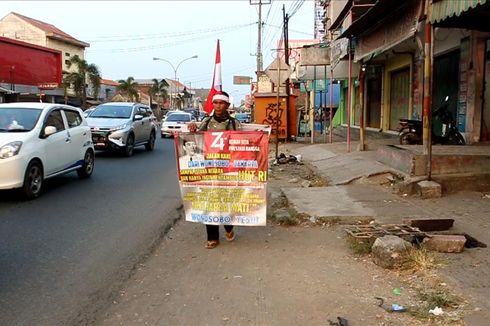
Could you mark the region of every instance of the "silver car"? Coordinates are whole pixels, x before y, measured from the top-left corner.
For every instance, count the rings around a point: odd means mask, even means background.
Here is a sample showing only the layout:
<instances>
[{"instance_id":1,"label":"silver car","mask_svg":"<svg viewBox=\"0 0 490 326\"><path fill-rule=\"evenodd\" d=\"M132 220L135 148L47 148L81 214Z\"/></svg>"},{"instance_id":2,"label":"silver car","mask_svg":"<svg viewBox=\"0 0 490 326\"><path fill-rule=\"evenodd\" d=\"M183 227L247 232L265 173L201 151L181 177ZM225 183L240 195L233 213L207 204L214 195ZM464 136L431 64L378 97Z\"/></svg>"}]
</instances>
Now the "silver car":
<instances>
[{"instance_id":1,"label":"silver car","mask_svg":"<svg viewBox=\"0 0 490 326\"><path fill-rule=\"evenodd\" d=\"M91 129L93 142L96 149L103 150L111 149L120 151L126 156L131 156L135 146L144 145L147 151L152 151L154 148L157 128L152 110L147 106L140 103L112 102L98 105L86 120Z\"/></svg>"}]
</instances>

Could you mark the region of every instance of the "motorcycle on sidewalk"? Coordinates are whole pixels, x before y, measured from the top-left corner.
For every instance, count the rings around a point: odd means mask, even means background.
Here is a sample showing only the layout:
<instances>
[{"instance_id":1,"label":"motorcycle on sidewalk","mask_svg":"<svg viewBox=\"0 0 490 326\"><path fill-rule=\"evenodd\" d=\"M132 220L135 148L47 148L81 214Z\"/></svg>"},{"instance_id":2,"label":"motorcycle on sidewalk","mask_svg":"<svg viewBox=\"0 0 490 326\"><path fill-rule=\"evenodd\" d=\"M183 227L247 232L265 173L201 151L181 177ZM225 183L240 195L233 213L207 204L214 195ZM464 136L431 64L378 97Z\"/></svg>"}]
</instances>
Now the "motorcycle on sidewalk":
<instances>
[{"instance_id":1,"label":"motorcycle on sidewalk","mask_svg":"<svg viewBox=\"0 0 490 326\"><path fill-rule=\"evenodd\" d=\"M464 138L457 128L457 124L452 113L448 110L449 102L449 98L447 95L444 104L435 110L432 114L432 121L431 136L432 144L451 145L465 145L465 141ZM399 125L398 129L399 133L399 140L401 145L423 144L423 122L419 120L414 120L402 118L399 121ZM435 133L434 128L436 124L441 124L441 132L439 135Z\"/></svg>"}]
</instances>

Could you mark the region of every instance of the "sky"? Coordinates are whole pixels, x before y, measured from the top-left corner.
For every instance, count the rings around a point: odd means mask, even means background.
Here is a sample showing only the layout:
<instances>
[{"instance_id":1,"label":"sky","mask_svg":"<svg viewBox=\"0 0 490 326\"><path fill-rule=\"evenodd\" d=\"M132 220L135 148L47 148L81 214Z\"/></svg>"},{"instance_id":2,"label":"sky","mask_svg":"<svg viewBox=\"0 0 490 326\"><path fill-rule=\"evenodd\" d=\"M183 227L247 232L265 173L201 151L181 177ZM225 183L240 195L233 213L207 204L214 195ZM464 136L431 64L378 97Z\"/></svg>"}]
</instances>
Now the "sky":
<instances>
[{"instance_id":1,"label":"sky","mask_svg":"<svg viewBox=\"0 0 490 326\"><path fill-rule=\"evenodd\" d=\"M233 85L233 76L248 76L256 80L255 72L257 67L258 5L251 5L249 0L193 1L183 0L173 1L0 1L0 18L12 11L53 25L77 39L91 44L84 54L87 62L97 65L103 78L115 80L125 79L130 76L136 79L174 78L174 70L170 64L164 61L154 61L154 57L166 59L175 67L181 63L177 70L177 79L192 88L211 88L215 58L217 38L220 40L223 89L229 93L236 106L250 90L250 85ZM272 0L271 4L262 5L262 18L264 22L262 44L264 69L275 59L277 41L281 38L282 24L282 9L284 4L286 13L292 14L289 21L289 39L313 39L314 19L314 0ZM181 62L195 55L199 57Z\"/></svg>"}]
</instances>

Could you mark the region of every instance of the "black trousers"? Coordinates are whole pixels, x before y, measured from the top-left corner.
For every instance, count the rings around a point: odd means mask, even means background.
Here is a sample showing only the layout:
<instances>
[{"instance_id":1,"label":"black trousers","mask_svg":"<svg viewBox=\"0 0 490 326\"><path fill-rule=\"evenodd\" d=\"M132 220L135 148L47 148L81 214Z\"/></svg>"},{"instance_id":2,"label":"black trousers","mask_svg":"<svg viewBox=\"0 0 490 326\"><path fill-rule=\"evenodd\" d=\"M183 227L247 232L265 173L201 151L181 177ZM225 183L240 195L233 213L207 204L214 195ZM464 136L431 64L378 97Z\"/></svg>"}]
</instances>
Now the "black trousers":
<instances>
[{"instance_id":1,"label":"black trousers","mask_svg":"<svg viewBox=\"0 0 490 326\"><path fill-rule=\"evenodd\" d=\"M207 238L208 241L217 240L219 240L219 225L210 225L206 224ZM233 225L224 225L225 231L229 233L230 232L233 230Z\"/></svg>"}]
</instances>

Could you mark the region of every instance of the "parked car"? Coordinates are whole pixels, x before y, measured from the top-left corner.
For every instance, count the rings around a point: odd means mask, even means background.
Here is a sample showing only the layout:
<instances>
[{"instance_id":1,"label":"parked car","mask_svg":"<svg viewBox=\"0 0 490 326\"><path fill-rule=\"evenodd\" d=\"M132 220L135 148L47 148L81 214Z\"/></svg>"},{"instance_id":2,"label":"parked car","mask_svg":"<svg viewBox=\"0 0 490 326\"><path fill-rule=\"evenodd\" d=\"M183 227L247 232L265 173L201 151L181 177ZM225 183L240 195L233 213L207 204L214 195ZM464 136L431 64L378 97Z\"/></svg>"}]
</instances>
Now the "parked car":
<instances>
[{"instance_id":1,"label":"parked car","mask_svg":"<svg viewBox=\"0 0 490 326\"><path fill-rule=\"evenodd\" d=\"M164 122L162 122L161 131L161 137L164 138L168 136L172 137L174 133L181 131L186 131L186 124L190 122L194 122L197 120L190 113L182 112L174 113L168 116Z\"/></svg>"},{"instance_id":2,"label":"parked car","mask_svg":"<svg viewBox=\"0 0 490 326\"><path fill-rule=\"evenodd\" d=\"M81 110L72 106L48 103L18 103L0 104L0 189L9 189L20 188L27 199L37 198L41 193L44 180L55 176L74 171L82 178L90 178L94 168L94 149L89 128Z\"/></svg>"},{"instance_id":3,"label":"parked car","mask_svg":"<svg viewBox=\"0 0 490 326\"><path fill-rule=\"evenodd\" d=\"M251 119L251 117L250 113L236 113L235 116L236 119L242 123L250 123Z\"/></svg>"},{"instance_id":4,"label":"parked car","mask_svg":"<svg viewBox=\"0 0 490 326\"><path fill-rule=\"evenodd\" d=\"M144 145L147 151L152 151L154 147L157 129L154 116L152 110L146 105L139 103L115 102L110 102L99 105L87 118L87 122L91 129L94 147L99 150L114 150L121 151L125 156L129 156L133 155L134 147Z\"/></svg>"}]
</instances>

